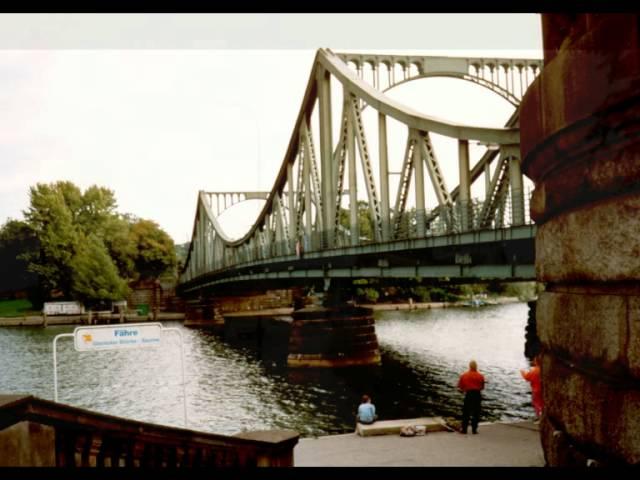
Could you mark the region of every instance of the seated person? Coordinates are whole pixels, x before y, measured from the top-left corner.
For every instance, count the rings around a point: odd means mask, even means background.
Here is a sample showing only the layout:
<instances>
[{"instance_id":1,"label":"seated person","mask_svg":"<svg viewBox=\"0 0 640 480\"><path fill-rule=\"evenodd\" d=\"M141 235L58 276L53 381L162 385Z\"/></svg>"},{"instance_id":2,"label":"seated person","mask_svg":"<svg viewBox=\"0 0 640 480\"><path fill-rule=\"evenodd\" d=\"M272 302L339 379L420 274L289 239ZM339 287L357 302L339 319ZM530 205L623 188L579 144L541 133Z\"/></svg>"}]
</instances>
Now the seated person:
<instances>
[{"instance_id":1,"label":"seated person","mask_svg":"<svg viewBox=\"0 0 640 480\"><path fill-rule=\"evenodd\" d=\"M356 418L357 422L364 424L371 424L375 422L377 418L375 407L371 402L371 400L369 396L365 394L362 397L361 403L358 408L358 410Z\"/></svg>"}]
</instances>

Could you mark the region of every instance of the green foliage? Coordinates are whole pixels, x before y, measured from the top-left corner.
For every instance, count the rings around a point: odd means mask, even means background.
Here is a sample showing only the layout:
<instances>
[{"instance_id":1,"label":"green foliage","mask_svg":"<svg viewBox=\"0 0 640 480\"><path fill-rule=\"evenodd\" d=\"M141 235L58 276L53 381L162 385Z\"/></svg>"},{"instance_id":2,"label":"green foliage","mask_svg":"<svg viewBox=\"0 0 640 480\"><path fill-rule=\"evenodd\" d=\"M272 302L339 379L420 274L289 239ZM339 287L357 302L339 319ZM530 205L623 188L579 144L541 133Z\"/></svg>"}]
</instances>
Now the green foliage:
<instances>
[{"instance_id":1,"label":"green foliage","mask_svg":"<svg viewBox=\"0 0 640 480\"><path fill-rule=\"evenodd\" d=\"M86 303L101 300L120 300L126 295L128 289L125 281L118 276L118 271L101 239L92 233L86 237L82 236L82 240L78 246L76 254L72 260L70 265L73 271L71 296Z\"/></svg>"},{"instance_id":2,"label":"green foliage","mask_svg":"<svg viewBox=\"0 0 640 480\"><path fill-rule=\"evenodd\" d=\"M497 294L501 294L503 291L503 284L498 280L490 280L487 285L487 292L490 293Z\"/></svg>"},{"instance_id":3,"label":"green foliage","mask_svg":"<svg viewBox=\"0 0 640 480\"><path fill-rule=\"evenodd\" d=\"M13 243L22 242L35 238L33 230L24 222L17 220L9 219L5 224L0 227L0 248Z\"/></svg>"},{"instance_id":4,"label":"green foliage","mask_svg":"<svg viewBox=\"0 0 640 480\"><path fill-rule=\"evenodd\" d=\"M43 291L49 297L54 290L68 298L81 299L86 302L120 299L126 294L126 282L143 278L156 278L175 267L176 259L173 240L154 222L116 213L117 204L112 190L94 185L86 189L84 193L70 181L60 181L49 184L38 184L30 189L30 206L24 213L27 226L39 243L39 248L25 252L21 257L27 262L29 271L37 274Z\"/></svg>"},{"instance_id":5,"label":"green foliage","mask_svg":"<svg viewBox=\"0 0 640 480\"><path fill-rule=\"evenodd\" d=\"M173 240L155 222L148 220L139 220L131 226L131 238L137 249L136 255L134 259L136 270L141 278L157 278L163 273L176 266L176 258Z\"/></svg>"},{"instance_id":6,"label":"green foliage","mask_svg":"<svg viewBox=\"0 0 640 480\"><path fill-rule=\"evenodd\" d=\"M431 289L425 286L416 286L411 288L411 293L412 297L416 297L419 302L428 302L432 301L431 293Z\"/></svg>"},{"instance_id":7,"label":"green foliage","mask_svg":"<svg viewBox=\"0 0 640 480\"><path fill-rule=\"evenodd\" d=\"M357 202L358 234L360 239L370 241L374 240L374 226L369 205L368 202L362 200ZM350 232L351 221L350 216L350 211L347 209L340 209L339 218L340 225Z\"/></svg>"},{"instance_id":8,"label":"green foliage","mask_svg":"<svg viewBox=\"0 0 640 480\"><path fill-rule=\"evenodd\" d=\"M190 246L190 242L186 242L183 244L175 244L176 263L179 271L185 264Z\"/></svg>"},{"instance_id":9,"label":"green foliage","mask_svg":"<svg viewBox=\"0 0 640 480\"><path fill-rule=\"evenodd\" d=\"M479 294L487 292L487 288L486 284L462 284L464 285L459 285L457 289L459 294L463 297L470 297Z\"/></svg>"},{"instance_id":10,"label":"green foliage","mask_svg":"<svg viewBox=\"0 0 640 480\"><path fill-rule=\"evenodd\" d=\"M115 213L116 203L113 191L103 187L94 186L88 188L81 197L79 210L76 218L78 223L85 234L92 233L98 235L101 239L106 237L106 230L117 217Z\"/></svg>"},{"instance_id":11,"label":"green foliage","mask_svg":"<svg viewBox=\"0 0 640 480\"><path fill-rule=\"evenodd\" d=\"M40 243L40 251L26 257L29 261L29 270L38 274L45 291L58 290L66 293L70 292L72 273L70 265L72 259L75 254L79 238L79 228L74 222L74 218L79 211L79 198L75 189L70 186L69 182L59 182L55 184L40 184L30 188L31 205L25 215L27 222L36 234Z\"/></svg>"},{"instance_id":12,"label":"green foliage","mask_svg":"<svg viewBox=\"0 0 640 480\"><path fill-rule=\"evenodd\" d=\"M457 300L458 297L447 289L439 287L429 287L429 294L431 301L440 302L451 302Z\"/></svg>"},{"instance_id":13,"label":"green foliage","mask_svg":"<svg viewBox=\"0 0 640 480\"><path fill-rule=\"evenodd\" d=\"M544 289L544 285L533 282L508 282L490 281L487 286L487 292L495 294L510 297L516 297L522 300L526 300L534 298Z\"/></svg>"},{"instance_id":14,"label":"green foliage","mask_svg":"<svg viewBox=\"0 0 640 480\"><path fill-rule=\"evenodd\" d=\"M135 279L138 275L136 271L135 259L137 255L138 248L131 233L131 225L127 217L119 215L112 215L105 220L102 228L104 233L103 240L111 258L116 266L121 277L128 280Z\"/></svg>"},{"instance_id":15,"label":"green foliage","mask_svg":"<svg viewBox=\"0 0 640 480\"><path fill-rule=\"evenodd\" d=\"M17 299L13 300L8 300L0 301L0 317L16 317L28 315L32 313L36 315L40 313L34 310L32 303L26 299Z\"/></svg>"},{"instance_id":16,"label":"green foliage","mask_svg":"<svg viewBox=\"0 0 640 480\"><path fill-rule=\"evenodd\" d=\"M515 282L511 283L505 283L503 287L503 295L511 297L516 297L522 300L526 300L534 298L537 294L536 283L534 282Z\"/></svg>"},{"instance_id":17,"label":"green foliage","mask_svg":"<svg viewBox=\"0 0 640 480\"><path fill-rule=\"evenodd\" d=\"M380 296L380 294L378 290L374 288L356 288L356 295L360 298L364 299L367 303L376 303Z\"/></svg>"},{"instance_id":18,"label":"green foliage","mask_svg":"<svg viewBox=\"0 0 640 480\"><path fill-rule=\"evenodd\" d=\"M27 290L32 291L37 285L37 276L28 270L28 261L24 257L33 254L38 251L39 246L36 235L33 231L25 222L9 219L0 229L0 264L3 273L0 277L0 292L14 292L20 290Z\"/></svg>"}]
</instances>

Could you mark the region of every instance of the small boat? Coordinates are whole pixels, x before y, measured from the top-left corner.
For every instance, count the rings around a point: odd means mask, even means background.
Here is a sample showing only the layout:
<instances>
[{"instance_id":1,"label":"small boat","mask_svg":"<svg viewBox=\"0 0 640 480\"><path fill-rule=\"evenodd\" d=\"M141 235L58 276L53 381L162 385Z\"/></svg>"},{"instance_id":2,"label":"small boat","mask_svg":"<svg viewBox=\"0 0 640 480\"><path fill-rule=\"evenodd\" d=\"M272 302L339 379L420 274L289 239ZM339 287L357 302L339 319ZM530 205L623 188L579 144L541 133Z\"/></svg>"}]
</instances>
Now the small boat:
<instances>
[{"instance_id":1,"label":"small boat","mask_svg":"<svg viewBox=\"0 0 640 480\"><path fill-rule=\"evenodd\" d=\"M472 297L471 299L467 301L462 303L463 306L472 307L476 308L479 307L483 306L488 305L488 302L482 298Z\"/></svg>"},{"instance_id":2,"label":"small boat","mask_svg":"<svg viewBox=\"0 0 640 480\"><path fill-rule=\"evenodd\" d=\"M464 303L463 305L465 306L474 307L478 307L482 306L486 304L487 303L479 299L472 299L469 301Z\"/></svg>"}]
</instances>

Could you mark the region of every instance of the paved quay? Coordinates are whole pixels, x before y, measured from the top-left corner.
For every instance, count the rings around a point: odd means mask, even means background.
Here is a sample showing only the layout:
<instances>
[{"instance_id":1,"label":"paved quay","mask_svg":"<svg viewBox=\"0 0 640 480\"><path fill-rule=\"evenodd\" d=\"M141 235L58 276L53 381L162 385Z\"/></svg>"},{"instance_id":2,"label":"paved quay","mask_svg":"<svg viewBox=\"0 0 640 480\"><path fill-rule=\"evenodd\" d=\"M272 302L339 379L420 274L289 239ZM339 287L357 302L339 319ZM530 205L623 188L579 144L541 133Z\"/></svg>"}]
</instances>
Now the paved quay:
<instances>
[{"instance_id":1,"label":"paved quay","mask_svg":"<svg viewBox=\"0 0 640 480\"><path fill-rule=\"evenodd\" d=\"M481 424L477 435L448 432L428 433L424 436L404 437L397 435L385 435L366 437L350 434L301 439L294 451L294 466L358 466L362 467L389 466L513 466L521 467L544 466L544 459L537 425L530 422Z\"/></svg>"}]
</instances>

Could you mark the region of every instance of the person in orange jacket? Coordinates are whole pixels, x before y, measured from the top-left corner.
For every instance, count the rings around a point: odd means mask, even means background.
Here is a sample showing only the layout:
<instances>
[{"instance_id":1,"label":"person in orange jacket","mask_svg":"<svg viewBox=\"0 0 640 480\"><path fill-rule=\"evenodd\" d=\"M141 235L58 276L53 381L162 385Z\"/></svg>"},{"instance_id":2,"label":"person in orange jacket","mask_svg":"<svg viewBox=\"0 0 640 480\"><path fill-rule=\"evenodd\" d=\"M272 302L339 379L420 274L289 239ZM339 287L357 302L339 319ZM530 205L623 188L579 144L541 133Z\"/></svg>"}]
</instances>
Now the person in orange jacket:
<instances>
[{"instance_id":1,"label":"person in orange jacket","mask_svg":"<svg viewBox=\"0 0 640 480\"><path fill-rule=\"evenodd\" d=\"M540 372L540 365L538 357L534 357L534 364L529 371L520 370L522 377L531 384L532 394L532 403L535 411L536 417L540 417L543 407L543 403Z\"/></svg>"},{"instance_id":2,"label":"person in orange jacket","mask_svg":"<svg viewBox=\"0 0 640 480\"><path fill-rule=\"evenodd\" d=\"M481 390L483 390L485 385L485 378L477 369L477 364L475 360L471 360L469 364L469 370L460 376L457 388L465 393L463 408L462 426L461 433L467 434L469 420L471 420L472 433L477 435L480 414L481 400Z\"/></svg>"}]
</instances>

